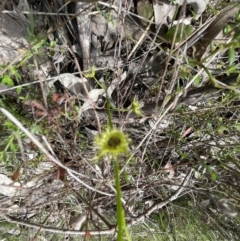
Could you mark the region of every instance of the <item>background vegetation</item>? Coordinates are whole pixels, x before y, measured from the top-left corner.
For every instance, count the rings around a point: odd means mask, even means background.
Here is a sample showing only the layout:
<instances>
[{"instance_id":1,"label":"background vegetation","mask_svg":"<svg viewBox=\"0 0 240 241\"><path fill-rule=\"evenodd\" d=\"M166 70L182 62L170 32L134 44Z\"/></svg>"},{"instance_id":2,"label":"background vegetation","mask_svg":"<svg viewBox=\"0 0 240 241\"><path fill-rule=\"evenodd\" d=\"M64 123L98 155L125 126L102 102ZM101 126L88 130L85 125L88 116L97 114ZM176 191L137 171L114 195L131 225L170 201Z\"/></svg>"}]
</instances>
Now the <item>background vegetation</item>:
<instances>
[{"instance_id":1,"label":"background vegetation","mask_svg":"<svg viewBox=\"0 0 240 241\"><path fill-rule=\"evenodd\" d=\"M0 233L1 240L205 240L239 240L240 228L239 210L240 188L239 135L240 131L239 114L239 43L240 5L226 1L213 1L196 9L189 4L170 2L166 5L170 10L163 11L165 4L159 10L155 1L76 1L1 1L0 64L0 218L1 222Z\"/></svg>"}]
</instances>

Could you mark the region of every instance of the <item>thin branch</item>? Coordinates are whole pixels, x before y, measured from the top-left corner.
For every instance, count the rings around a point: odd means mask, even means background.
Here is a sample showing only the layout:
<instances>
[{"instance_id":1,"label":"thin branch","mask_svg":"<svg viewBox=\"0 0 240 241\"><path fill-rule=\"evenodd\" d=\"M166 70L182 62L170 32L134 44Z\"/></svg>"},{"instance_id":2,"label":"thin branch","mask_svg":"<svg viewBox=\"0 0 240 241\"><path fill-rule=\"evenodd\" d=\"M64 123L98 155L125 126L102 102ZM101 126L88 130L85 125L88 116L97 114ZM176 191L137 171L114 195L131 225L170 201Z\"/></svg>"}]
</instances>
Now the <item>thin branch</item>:
<instances>
[{"instance_id":1,"label":"thin branch","mask_svg":"<svg viewBox=\"0 0 240 241\"><path fill-rule=\"evenodd\" d=\"M90 186L86 183L81 180L77 177L74 175L78 175L80 174L63 165L58 159L51 155L43 145L39 142L37 138L35 138L33 134L24 127L21 122L16 119L12 114L5 109L4 108L0 108L0 111L7 117L20 129L26 134L39 149L41 151L52 161L59 166L65 169L71 177L72 177L80 183L89 189L95 192L108 196L115 196L115 194L111 194L109 193L103 192L95 188Z\"/></svg>"},{"instance_id":2,"label":"thin branch","mask_svg":"<svg viewBox=\"0 0 240 241\"><path fill-rule=\"evenodd\" d=\"M173 201L178 198L178 197L185 188L185 187L189 181L193 171L193 169L191 168L185 178L183 182L182 183L181 187L176 191L176 193L171 196L168 200L164 201L160 201L155 203L142 214L135 218L131 220L128 224L128 226L131 226L135 224L140 222L141 221L146 220L144 219L150 215L150 214L156 210L160 209L168 204L168 203Z\"/></svg>"},{"instance_id":3,"label":"thin branch","mask_svg":"<svg viewBox=\"0 0 240 241\"><path fill-rule=\"evenodd\" d=\"M86 231L81 231L67 230L50 227L49 227L42 225L35 224L24 221L19 220L15 218L11 217L7 215L4 215L3 218L5 218L8 222L13 223L20 225L21 225L36 229L40 229L48 232L62 234L82 235L86 235ZM98 230L88 230L91 236L96 235L113 234L116 230L115 226L114 228L110 229Z\"/></svg>"},{"instance_id":4,"label":"thin branch","mask_svg":"<svg viewBox=\"0 0 240 241\"><path fill-rule=\"evenodd\" d=\"M115 226L110 224L95 208L84 198L77 192L75 192L78 197L88 206L89 206L90 210L94 212L108 227L109 228L115 227Z\"/></svg>"}]
</instances>

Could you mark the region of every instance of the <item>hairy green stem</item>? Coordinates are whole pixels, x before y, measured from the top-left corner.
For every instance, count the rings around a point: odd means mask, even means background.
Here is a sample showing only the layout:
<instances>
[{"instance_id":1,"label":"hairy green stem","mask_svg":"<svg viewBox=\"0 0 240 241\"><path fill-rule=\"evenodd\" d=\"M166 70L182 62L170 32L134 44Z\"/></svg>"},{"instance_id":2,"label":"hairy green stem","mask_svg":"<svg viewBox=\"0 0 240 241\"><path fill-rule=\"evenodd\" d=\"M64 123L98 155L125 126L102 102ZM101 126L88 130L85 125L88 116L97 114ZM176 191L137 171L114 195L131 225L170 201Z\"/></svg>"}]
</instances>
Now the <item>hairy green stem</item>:
<instances>
[{"instance_id":1,"label":"hairy green stem","mask_svg":"<svg viewBox=\"0 0 240 241\"><path fill-rule=\"evenodd\" d=\"M117 199L117 225L118 229L117 232L118 232L117 236L117 240L119 241L123 241L123 235L125 234L128 241L131 241L131 238L128 232L125 220L124 210L123 209L121 199L121 193L120 180L119 171L118 160L116 156L114 159L115 183L116 183Z\"/></svg>"}]
</instances>

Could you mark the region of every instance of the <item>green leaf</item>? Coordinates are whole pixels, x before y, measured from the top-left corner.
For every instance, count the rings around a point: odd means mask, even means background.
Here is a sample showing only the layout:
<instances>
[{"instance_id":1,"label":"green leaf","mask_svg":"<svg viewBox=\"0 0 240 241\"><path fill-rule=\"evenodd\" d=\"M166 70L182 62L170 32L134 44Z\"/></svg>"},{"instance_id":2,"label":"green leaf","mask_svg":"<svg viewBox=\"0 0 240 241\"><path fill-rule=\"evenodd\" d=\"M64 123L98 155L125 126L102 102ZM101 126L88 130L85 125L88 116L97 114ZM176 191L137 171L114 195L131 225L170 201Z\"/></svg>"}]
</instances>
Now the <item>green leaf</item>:
<instances>
[{"instance_id":1,"label":"green leaf","mask_svg":"<svg viewBox=\"0 0 240 241\"><path fill-rule=\"evenodd\" d=\"M137 5L137 9L138 15L139 15L149 20L150 20L153 15L153 8L151 3L147 0L143 0L139 1ZM144 24L145 24L147 23L143 20L140 21Z\"/></svg>"},{"instance_id":2,"label":"green leaf","mask_svg":"<svg viewBox=\"0 0 240 241\"><path fill-rule=\"evenodd\" d=\"M22 90L22 87L18 87L16 90L18 94L20 94Z\"/></svg>"},{"instance_id":3,"label":"green leaf","mask_svg":"<svg viewBox=\"0 0 240 241\"><path fill-rule=\"evenodd\" d=\"M132 175L126 173L124 176L125 180L125 181L129 183L131 181L132 177Z\"/></svg>"},{"instance_id":4,"label":"green leaf","mask_svg":"<svg viewBox=\"0 0 240 241\"><path fill-rule=\"evenodd\" d=\"M236 31L234 35L232 40L238 40L240 36L240 30L239 30L237 31Z\"/></svg>"},{"instance_id":5,"label":"green leaf","mask_svg":"<svg viewBox=\"0 0 240 241\"><path fill-rule=\"evenodd\" d=\"M13 66L10 66L9 70L10 70L11 75L12 75L18 80L22 79L21 78L21 75L19 74L18 69Z\"/></svg>"},{"instance_id":6,"label":"green leaf","mask_svg":"<svg viewBox=\"0 0 240 241\"><path fill-rule=\"evenodd\" d=\"M75 105L74 108L77 113L79 113L80 109L79 106Z\"/></svg>"},{"instance_id":7,"label":"green leaf","mask_svg":"<svg viewBox=\"0 0 240 241\"><path fill-rule=\"evenodd\" d=\"M238 69L236 68L239 68L235 65L230 65L232 66L228 66L225 71L226 71L226 74L237 73L238 73Z\"/></svg>"},{"instance_id":8,"label":"green leaf","mask_svg":"<svg viewBox=\"0 0 240 241\"><path fill-rule=\"evenodd\" d=\"M200 76L196 76L198 77L195 77L194 81L194 85L197 87L199 87L201 83L202 80Z\"/></svg>"},{"instance_id":9,"label":"green leaf","mask_svg":"<svg viewBox=\"0 0 240 241\"><path fill-rule=\"evenodd\" d=\"M222 125L217 128L217 132L221 135L225 134L224 133L224 131L228 131L228 128L226 126Z\"/></svg>"},{"instance_id":10,"label":"green leaf","mask_svg":"<svg viewBox=\"0 0 240 241\"><path fill-rule=\"evenodd\" d=\"M236 14L236 19L234 19L238 22L240 22L240 12L238 12L237 16Z\"/></svg>"},{"instance_id":11,"label":"green leaf","mask_svg":"<svg viewBox=\"0 0 240 241\"><path fill-rule=\"evenodd\" d=\"M14 122L11 122L11 121L7 119L4 123L4 127L5 125L7 129L10 130L16 130L16 126L12 123Z\"/></svg>"},{"instance_id":12,"label":"green leaf","mask_svg":"<svg viewBox=\"0 0 240 241\"><path fill-rule=\"evenodd\" d=\"M214 182L217 178L217 174L215 172L211 172L211 178Z\"/></svg>"},{"instance_id":13,"label":"green leaf","mask_svg":"<svg viewBox=\"0 0 240 241\"><path fill-rule=\"evenodd\" d=\"M0 159L0 163L3 162L7 162L7 154L5 150L1 152Z\"/></svg>"},{"instance_id":14,"label":"green leaf","mask_svg":"<svg viewBox=\"0 0 240 241\"><path fill-rule=\"evenodd\" d=\"M136 97L135 97L132 104L132 109L134 113L140 116L143 116L141 109L143 105L143 104L140 103Z\"/></svg>"},{"instance_id":15,"label":"green leaf","mask_svg":"<svg viewBox=\"0 0 240 241\"><path fill-rule=\"evenodd\" d=\"M232 32L234 28L234 26L230 24L226 25L223 29L223 33L225 34L228 34Z\"/></svg>"},{"instance_id":16,"label":"green leaf","mask_svg":"<svg viewBox=\"0 0 240 241\"><path fill-rule=\"evenodd\" d=\"M240 131L240 124L238 124L234 127L236 127L237 131Z\"/></svg>"},{"instance_id":17,"label":"green leaf","mask_svg":"<svg viewBox=\"0 0 240 241\"><path fill-rule=\"evenodd\" d=\"M228 51L228 60L230 65L232 65L235 59L235 49L231 47L230 47Z\"/></svg>"},{"instance_id":18,"label":"green leaf","mask_svg":"<svg viewBox=\"0 0 240 241\"><path fill-rule=\"evenodd\" d=\"M12 142L10 144L10 148L11 152L16 152L17 149L15 144Z\"/></svg>"},{"instance_id":19,"label":"green leaf","mask_svg":"<svg viewBox=\"0 0 240 241\"><path fill-rule=\"evenodd\" d=\"M170 0L170 2L171 2L175 5L179 4L178 0Z\"/></svg>"},{"instance_id":20,"label":"green leaf","mask_svg":"<svg viewBox=\"0 0 240 241\"><path fill-rule=\"evenodd\" d=\"M10 86L8 87L13 87L14 85L14 83L12 79L9 75L5 75L1 81L1 84L6 85Z\"/></svg>"},{"instance_id":21,"label":"green leaf","mask_svg":"<svg viewBox=\"0 0 240 241\"><path fill-rule=\"evenodd\" d=\"M165 40L171 43L176 35L175 42L178 43L176 42L181 42L185 40L193 33L194 29L194 27L190 25L186 25L183 23L179 23L179 24L172 27L168 30L168 31L163 37Z\"/></svg>"},{"instance_id":22,"label":"green leaf","mask_svg":"<svg viewBox=\"0 0 240 241\"><path fill-rule=\"evenodd\" d=\"M208 122L207 125L208 129L212 130L213 128L212 127L212 123Z\"/></svg>"},{"instance_id":23,"label":"green leaf","mask_svg":"<svg viewBox=\"0 0 240 241\"><path fill-rule=\"evenodd\" d=\"M96 73L96 68L93 66L92 66L89 72L88 72L83 75L87 78L94 78Z\"/></svg>"}]
</instances>

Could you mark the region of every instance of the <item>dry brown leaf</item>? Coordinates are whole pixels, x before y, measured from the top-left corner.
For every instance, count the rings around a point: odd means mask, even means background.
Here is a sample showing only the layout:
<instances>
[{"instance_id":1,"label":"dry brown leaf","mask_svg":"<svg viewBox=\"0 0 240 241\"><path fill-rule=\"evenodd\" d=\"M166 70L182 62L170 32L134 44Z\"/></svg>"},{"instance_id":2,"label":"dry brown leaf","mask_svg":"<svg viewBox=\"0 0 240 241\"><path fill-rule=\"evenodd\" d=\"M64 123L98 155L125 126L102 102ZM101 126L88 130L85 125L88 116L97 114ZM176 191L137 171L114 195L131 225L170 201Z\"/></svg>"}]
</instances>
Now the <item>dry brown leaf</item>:
<instances>
[{"instance_id":1,"label":"dry brown leaf","mask_svg":"<svg viewBox=\"0 0 240 241\"><path fill-rule=\"evenodd\" d=\"M164 172L166 173L170 173L168 175L168 179L172 179L174 176L175 172L171 163L169 162L168 161L164 167Z\"/></svg>"}]
</instances>

